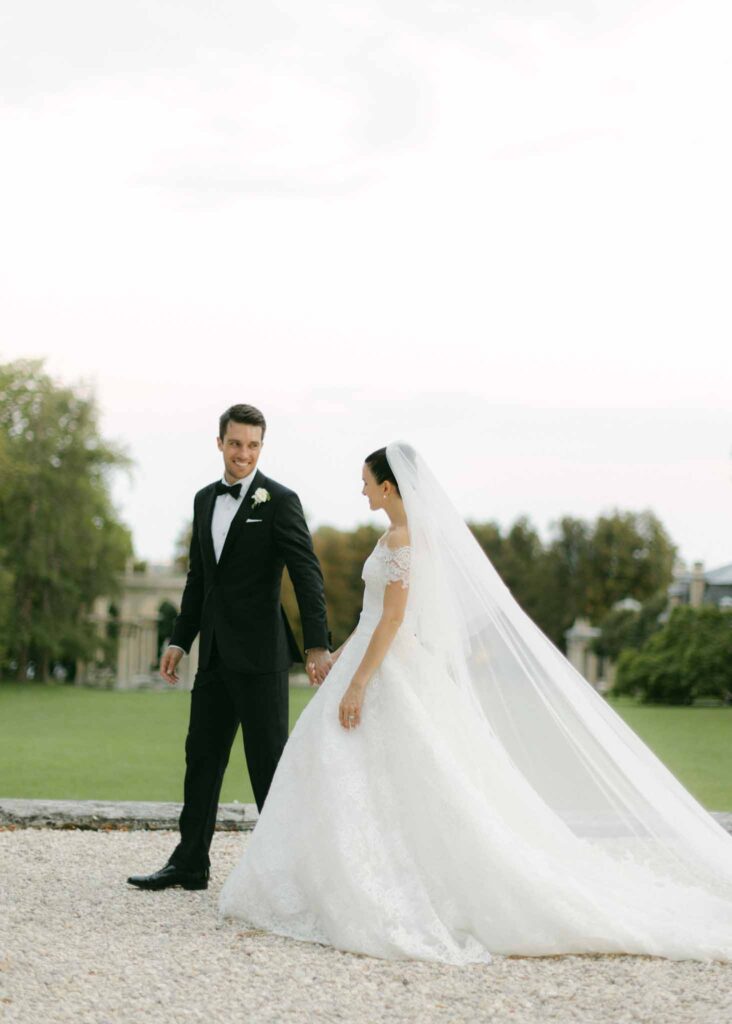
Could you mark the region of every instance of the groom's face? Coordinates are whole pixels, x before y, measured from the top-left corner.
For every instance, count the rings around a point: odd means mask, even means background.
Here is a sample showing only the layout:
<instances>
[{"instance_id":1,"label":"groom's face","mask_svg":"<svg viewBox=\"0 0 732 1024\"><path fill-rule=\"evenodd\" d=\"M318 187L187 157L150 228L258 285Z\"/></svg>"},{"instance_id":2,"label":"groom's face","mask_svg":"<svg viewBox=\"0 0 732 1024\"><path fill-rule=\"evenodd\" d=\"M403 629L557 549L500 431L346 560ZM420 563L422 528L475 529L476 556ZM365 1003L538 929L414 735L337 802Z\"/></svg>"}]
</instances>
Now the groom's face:
<instances>
[{"instance_id":1,"label":"groom's face","mask_svg":"<svg viewBox=\"0 0 732 1024\"><path fill-rule=\"evenodd\" d=\"M263 444L262 431L261 427L229 421L223 438L217 438L218 449L223 453L226 480L231 484L247 476L255 470Z\"/></svg>"}]
</instances>

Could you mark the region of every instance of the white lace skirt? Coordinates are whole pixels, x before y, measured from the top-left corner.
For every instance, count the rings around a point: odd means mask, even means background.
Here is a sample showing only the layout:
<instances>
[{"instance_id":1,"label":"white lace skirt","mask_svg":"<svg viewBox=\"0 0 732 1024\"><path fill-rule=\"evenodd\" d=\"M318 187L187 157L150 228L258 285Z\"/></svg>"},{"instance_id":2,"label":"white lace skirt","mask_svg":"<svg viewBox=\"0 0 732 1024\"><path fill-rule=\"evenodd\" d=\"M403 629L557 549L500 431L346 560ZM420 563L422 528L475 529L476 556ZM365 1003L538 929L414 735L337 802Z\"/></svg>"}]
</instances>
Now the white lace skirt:
<instances>
[{"instance_id":1,"label":"white lace skirt","mask_svg":"<svg viewBox=\"0 0 732 1024\"><path fill-rule=\"evenodd\" d=\"M220 899L220 914L283 935L389 959L424 959L459 964L491 961L491 953L538 956L568 953L640 953L672 958L732 961L732 903L635 861L628 850L612 852L575 834L549 810L511 762L469 697L461 694L413 637L402 630L366 691L361 726L347 732L338 722L338 704L368 644L371 632L362 625L300 717L284 751L262 813L241 858L225 882Z\"/></svg>"}]
</instances>

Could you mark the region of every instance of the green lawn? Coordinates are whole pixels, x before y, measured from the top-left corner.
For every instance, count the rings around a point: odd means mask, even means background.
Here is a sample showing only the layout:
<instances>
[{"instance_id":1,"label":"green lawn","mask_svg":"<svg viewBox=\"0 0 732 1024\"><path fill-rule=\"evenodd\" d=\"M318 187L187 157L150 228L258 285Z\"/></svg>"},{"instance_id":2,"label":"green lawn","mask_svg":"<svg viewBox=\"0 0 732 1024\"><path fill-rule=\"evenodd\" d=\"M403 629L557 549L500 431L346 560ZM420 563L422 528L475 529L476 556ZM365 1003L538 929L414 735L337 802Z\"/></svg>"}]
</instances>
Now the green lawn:
<instances>
[{"instance_id":1,"label":"green lawn","mask_svg":"<svg viewBox=\"0 0 732 1024\"><path fill-rule=\"evenodd\" d=\"M71 687L0 683L0 796L19 797L181 801L189 693L174 691L106 691ZM707 809L732 811L732 708L645 707L625 698L611 704ZM240 735L234 745L222 793L222 801L253 802ZM315 691L294 686L290 693L291 726Z\"/></svg>"},{"instance_id":2,"label":"green lawn","mask_svg":"<svg viewBox=\"0 0 732 1024\"><path fill-rule=\"evenodd\" d=\"M732 707L693 707L647 706L636 703L630 698L620 698L609 703L699 801L708 810L732 811Z\"/></svg>"},{"instance_id":3,"label":"green lawn","mask_svg":"<svg viewBox=\"0 0 732 1024\"><path fill-rule=\"evenodd\" d=\"M0 689L0 796L33 798L182 801L185 741L191 695L187 692L174 690L146 691L119 691L36 684L1 684ZM241 731L234 743L222 791L222 802L254 802L244 758ZM290 687L290 728L315 691L305 687Z\"/></svg>"}]
</instances>

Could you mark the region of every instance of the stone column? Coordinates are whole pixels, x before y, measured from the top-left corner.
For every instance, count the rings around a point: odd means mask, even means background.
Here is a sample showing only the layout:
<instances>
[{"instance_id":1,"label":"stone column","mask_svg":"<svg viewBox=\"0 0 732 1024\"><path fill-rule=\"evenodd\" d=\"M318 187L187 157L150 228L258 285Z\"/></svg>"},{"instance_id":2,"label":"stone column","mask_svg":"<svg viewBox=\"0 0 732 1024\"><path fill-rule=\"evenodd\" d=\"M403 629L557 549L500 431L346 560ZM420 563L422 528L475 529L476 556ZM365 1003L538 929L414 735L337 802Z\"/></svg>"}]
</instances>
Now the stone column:
<instances>
[{"instance_id":1,"label":"stone column","mask_svg":"<svg viewBox=\"0 0 732 1024\"><path fill-rule=\"evenodd\" d=\"M140 622L141 633L139 673L150 675L154 674L157 657L157 618L152 618L148 617Z\"/></svg>"},{"instance_id":2,"label":"stone column","mask_svg":"<svg viewBox=\"0 0 732 1024\"><path fill-rule=\"evenodd\" d=\"M588 682L589 682L595 687L597 686L598 678L598 656L591 650L587 649L585 653L585 665L586 667L584 675Z\"/></svg>"},{"instance_id":3,"label":"stone column","mask_svg":"<svg viewBox=\"0 0 732 1024\"><path fill-rule=\"evenodd\" d=\"M597 656L588 649L590 641L600 635L601 629L591 626L588 620L578 617L570 628L564 633L567 640L567 657L571 664L593 685L597 682L598 666Z\"/></svg>"},{"instance_id":4,"label":"stone column","mask_svg":"<svg viewBox=\"0 0 732 1024\"><path fill-rule=\"evenodd\" d=\"M131 675L131 669L134 662L134 626L126 622L120 622L118 633L117 666L115 687L120 688L128 688Z\"/></svg>"},{"instance_id":5,"label":"stone column","mask_svg":"<svg viewBox=\"0 0 732 1024\"><path fill-rule=\"evenodd\" d=\"M705 584L703 562L698 561L693 563L693 566L689 588L689 602L690 606L697 608L703 604L703 599L705 588Z\"/></svg>"}]
</instances>

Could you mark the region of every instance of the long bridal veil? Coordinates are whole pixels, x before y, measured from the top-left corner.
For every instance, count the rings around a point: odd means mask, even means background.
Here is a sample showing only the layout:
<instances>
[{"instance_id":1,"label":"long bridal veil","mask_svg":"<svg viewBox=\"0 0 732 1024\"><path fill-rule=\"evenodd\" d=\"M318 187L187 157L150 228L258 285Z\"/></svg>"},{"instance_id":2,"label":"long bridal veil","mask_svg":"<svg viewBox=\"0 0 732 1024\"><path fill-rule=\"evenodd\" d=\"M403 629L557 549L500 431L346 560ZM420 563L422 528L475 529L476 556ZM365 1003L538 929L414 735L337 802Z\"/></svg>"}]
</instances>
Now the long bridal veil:
<instances>
[{"instance_id":1,"label":"long bridal veil","mask_svg":"<svg viewBox=\"0 0 732 1024\"><path fill-rule=\"evenodd\" d=\"M397 480L407 513L412 549L410 587L405 624L444 667L445 685L460 688L485 722L486 736L499 747L553 816L553 825L621 862L631 862L669 881L691 884L724 901L732 901L732 838L680 783L519 606L434 476L413 447L401 441L387 445L387 458Z\"/></svg>"}]
</instances>

